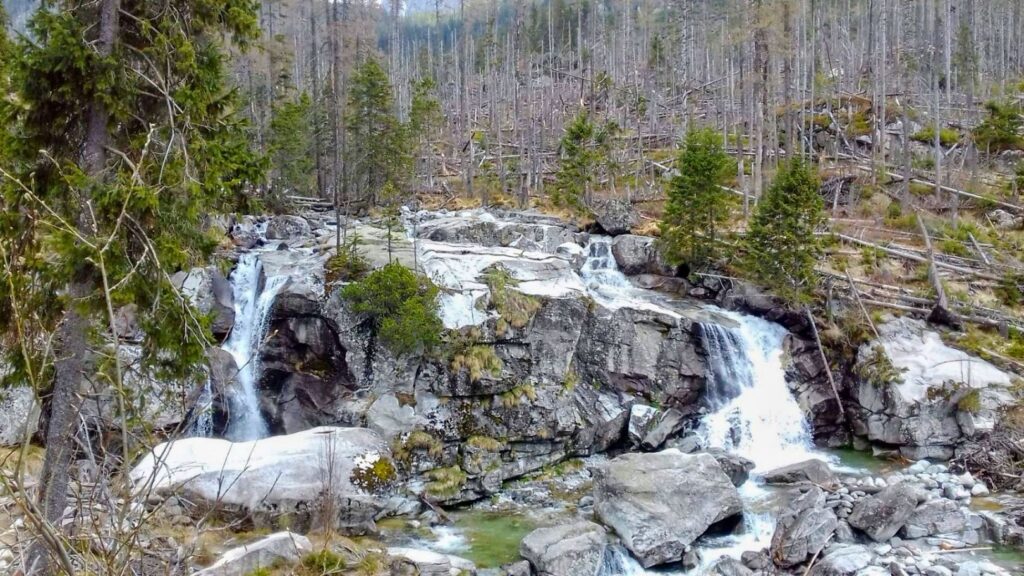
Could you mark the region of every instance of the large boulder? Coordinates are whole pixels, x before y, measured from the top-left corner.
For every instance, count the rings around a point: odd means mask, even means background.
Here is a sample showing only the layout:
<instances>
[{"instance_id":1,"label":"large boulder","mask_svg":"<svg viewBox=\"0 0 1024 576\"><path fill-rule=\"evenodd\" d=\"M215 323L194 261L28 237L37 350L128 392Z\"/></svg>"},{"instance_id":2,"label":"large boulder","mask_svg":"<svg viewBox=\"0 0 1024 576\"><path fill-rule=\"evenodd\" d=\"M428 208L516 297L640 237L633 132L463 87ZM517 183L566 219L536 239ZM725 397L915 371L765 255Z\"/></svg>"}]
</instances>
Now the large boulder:
<instances>
[{"instance_id":1,"label":"large boulder","mask_svg":"<svg viewBox=\"0 0 1024 576\"><path fill-rule=\"evenodd\" d=\"M920 501L924 496L919 488L908 483L897 483L886 488L874 495L865 497L856 502L848 519L849 525L862 531L877 542L884 542L895 536L908 520Z\"/></svg>"},{"instance_id":2,"label":"large boulder","mask_svg":"<svg viewBox=\"0 0 1024 576\"><path fill-rule=\"evenodd\" d=\"M36 401L34 390L27 387L14 387L12 388L0 388L0 446L17 446L22 444L26 439L30 439L37 429L39 414L39 407Z\"/></svg>"},{"instance_id":3,"label":"large boulder","mask_svg":"<svg viewBox=\"0 0 1024 576\"><path fill-rule=\"evenodd\" d=\"M946 536L955 538L959 540L963 539L964 533L971 530L967 511L961 508L955 501L942 498L937 498L923 503L910 514L905 524L898 533L901 537L909 539ZM977 536L975 532L972 539L977 541Z\"/></svg>"},{"instance_id":4,"label":"large boulder","mask_svg":"<svg viewBox=\"0 0 1024 576\"><path fill-rule=\"evenodd\" d=\"M1001 409L1015 401L1010 390L1011 377L988 362L946 345L937 332L928 329L924 322L907 318L900 318L877 326L881 338L861 346L855 371L859 376L855 391L856 409L853 432L870 440L901 448L902 455L913 459L934 458L947 459L952 456L955 446L965 438L989 432L994 428Z\"/></svg>"},{"instance_id":5,"label":"large boulder","mask_svg":"<svg viewBox=\"0 0 1024 576\"><path fill-rule=\"evenodd\" d=\"M195 573L193 576L248 576L261 570L281 568L298 563L304 555L312 552L313 546L305 536L287 531L283 531L269 535L255 542L227 550L213 565Z\"/></svg>"},{"instance_id":6,"label":"large boulder","mask_svg":"<svg viewBox=\"0 0 1024 576\"><path fill-rule=\"evenodd\" d=\"M706 451L714 457L735 486L739 487L749 479L750 472L757 466L754 462L741 456L724 451L720 449L710 449Z\"/></svg>"},{"instance_id":7,"label":"large boulder","mask_svg":"<svg viewBox=\"0 0 1024 576\"><path fill-rule=\"evenodd\" d=\"M774 563L782 568L789 568L804 562L821 551L831 538L838 524L838 520L834 512L825 506L825 494L816 486L812 486L809 490L798 497L780 514L772 539L770 552Z\"/></svg>"},{"instance_id":8,"label":"large boulder","mask_svg":"<svg viewBox=\"0 0 1024 576\"><path fill-rule=\"evenodd\" d=\"M272 218L267 226L265 235L267 239L282 240L290 240L308 237L311 235L311 228L309 223L306 219L299 216L291 215L279 215Z\"/></svg>"},{"instance_id":9,"label":"large boulder","mask_svg":"<svg viewBox=\"0 0 1024 576\"><path fill-rule=\"evenodd\" d=\"M615 237L612 243L612 254L620 270L625 274L630 276L646 274L672 276L675 272L675 268L667 263L660 255L655 239L651 237L628 234L624 234Z\"/></svg>"},{"instance_id":10,"label":"large boulder","mask_svg":"<svg viewBox=\"0 0 1024 576\"><path fill-rule=\"evenodd\" d=\"M411 218L416 238L455 244L470 244L486 247L511 247L538 252L555 253L560 245L576 242L577 229L556 218L533 213L472 210L455 213L420 213Z\"/></svg>"},{"instance_id":11,"label":"large boulder","mask_svg":"<svg viewBox=\"0 0 1024 576\"><path fill-rule=\"evenodd\" d=\"M537 574L548 576L591 576L598 573L603 561L606 544L606 536L604 528L591 522L582 521L575 523L537 529L526 536L520 544L520 554L530 562Z\"/></svg>"},{"instance_id":12,"label":"large boulder","mask_svg":"<svg viewBox=\"0 0 1024 576\"><path fill-rule=\"evenodd\" d=\"M646 454L633 453L620 456L596 468L594 472L595 511L601 522L615 530L625 545L645 567L680 561L690 545L712 525L742 513L742 502L736 488L713 456L706 454L687 455L673 448L662 452Z\"/></svg>"},{"instance_id":13,"label":"large boulder","mask_svg":"<svg viewBox=\"0 0 1024 576\"><path fill-rule=\"evenodd\" d=\"M373 528L373 520L383 508L384 496L396 478L386 443L378 434L368 429L321 427L294 434L236 443L213 438L191 438L160 444L144 457L130 474L134 483L160 495L177 495L197 504L196 512L214 510L226 516L243 518L260 526L276 526L287 522L296 529L326 524L354 533L363 533Z\"/></svg>"},{"instance_id":14,"label":"large boulder","mask_svg":"<svg viewBox=\"0 0 1024 576\"><path fill-rule=\"evenodd\" d=\"M611 200L606 202L595 210L597 223L604 232L610 235L615 236L628 233L636 221L636 217L635 212L629 202L622 200Z\"/></svg>"},{"instance_id":15,"label":"large boulder","mask_svg":"<svg viewBox=\"0 0 1024 576\"><path fill-rule=\"evenodd\" d=\"M809 483L828 488L838 484L838 478L826 462L816 459L811 459L806 461L789 465L766 472L763 476L766 483L773 484L786 484Z\"/></svg>"}]
</instances>

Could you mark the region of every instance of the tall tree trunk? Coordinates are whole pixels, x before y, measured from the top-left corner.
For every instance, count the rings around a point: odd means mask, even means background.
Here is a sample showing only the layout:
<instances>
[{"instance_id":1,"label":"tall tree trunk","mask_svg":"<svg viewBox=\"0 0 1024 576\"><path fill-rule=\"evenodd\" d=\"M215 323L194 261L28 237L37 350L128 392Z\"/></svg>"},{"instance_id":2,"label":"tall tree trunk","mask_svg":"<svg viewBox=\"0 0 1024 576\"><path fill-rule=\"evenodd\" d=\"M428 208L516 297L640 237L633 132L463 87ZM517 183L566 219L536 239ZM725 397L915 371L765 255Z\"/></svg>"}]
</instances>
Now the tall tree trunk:
<instances>
[{"instance_id":1,"label":"tall tree trunk","mask_svg":"<svg viewBox=\"0 0 1024 576\"><path fill-rule=\"evenodd\" d=\"M44 520L56 530L60 530L67 502L67 491L71 465L75 452L81 402L80 391L86 365L85 358L87 350L87 320L76 308L79 302L93 292L94 285L86 270L80 270L68 287L68 303L57 331L54 366L54 379L50 402L50 413L46 434L47 449L39 482L39 506ZM82 167L94 182L102 179L107 157L109 112L102 99L97 98L89 104L87 131L81 158ZM99 34L96 45L99 56L106 58L113 53L119 27L120 0L103 0L100 11ZM46 575L54 572L50 556L53 552L41 539L29 549L28 564L30 574ZM76 224L79 234L90 235L92 226L86 217L88 200L78 192L76 201L80 208Z\"/></svg>"}]
</instances>

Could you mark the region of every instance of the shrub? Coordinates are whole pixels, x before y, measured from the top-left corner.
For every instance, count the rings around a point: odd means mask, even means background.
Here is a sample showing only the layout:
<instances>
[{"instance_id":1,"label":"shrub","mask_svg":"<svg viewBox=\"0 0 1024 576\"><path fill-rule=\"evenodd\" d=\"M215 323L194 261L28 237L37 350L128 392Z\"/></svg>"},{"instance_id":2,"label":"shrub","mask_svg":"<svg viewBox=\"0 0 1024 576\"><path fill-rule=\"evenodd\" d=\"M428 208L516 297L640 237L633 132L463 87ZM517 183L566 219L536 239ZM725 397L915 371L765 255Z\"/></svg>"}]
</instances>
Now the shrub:
<instances>
[{"instance_id":1,"label":"shrub","mask_svg":"<svg viewBox=\"0 0 1024 576\"><path fill-rule=\"evenodd\" d=\"M898 368L893 365L884 348L880 345L875 345L865 359L855 367L854 372L861 380L877 387L892 385L898 383L906 369Z\"/></svg>"},{"instance_id":2,"label":"shrub","mask_svg":"<svg viewBox=\"0 0 1024 576\"><path fill-rule=\"evenodd\" d=\"M457 466L434 469L427 472L426 475L430 481L426 486L426 491L428 495L438 498L447 498L457 495L464 485L467 479L467 475L462 469Z\"/></svg>"},{"instance_id":3,"label":"shrub","mask_svg":"<svg viewBox=\"0 0 1024 576\"><path fill-rule=\"evenodd\" d=\"M354 234L350 240L338 249L337 253L325 262L325 279L328 286L341 282L347 282L363 278L370 269L370 264L358 253L358 245L360 241L358 235Z\"/></svg>"},{"instance_id":4,"label":"shrub","mask_svg":"<svg viewBox=\"0 0 1024 576\"><path fill-rule=\"evenodd\" d=\"M341 556L334 552L328 549L324 549L318 552L314 552L304 557L301 562L302 566L308 573L319 576L324 576L336 574L340 574L347 568L347 564Z\"/></svg>"},{"instance_id":5,"label":"shrub","mask_svg":"<svg viewBox=\"0 0 1024 576\"><path fill-rule=\"evenodd\" d=\"M970 413L977 413L981 407L979 390L974 389L971 390L961 397L957 403L957 407L960 411Z\"/></svg>"},{"instance_id":6,"label":"shrub","mask_svg":"<svg viewBox=\"0 0 1024 576\"><path fill-rule=\"evenodd\" d=\"M955 130L948 128L941 128L939 135L941 145L948 148L956 144L960 139L960 134ZM926 126L911 136L911 139L930 145L934 144L935 132L933 126Z\"/></svg>"},{"instance_id":7,"label":"shrub","mask_svg":"<svg viewBox=\"0 0 1024 576\"><path fill-rule=\"evenodd\" d=\"M400 438L396 438L392 445L392 454L394 459L399 462L406 465L410 464L416 452L423 452L432 457L436 457L440 456L443 450L443 443L439 440L429 433L421 430L415 430Z\"/></svg>"},{"instance_id":8,"label":"shrub","mask_svg":"<svg viewBox=\"0 0 1024 576\"><path fill-rule=\"evenodd\" d=\"M491 303L500 316L497 328L499 336L503 336L509 326L516 329L525 327L533 316L541 306L540 301L535 297L521 293L517 290L518 282L506 268L500 265L494 265L485 270L481 277L491 292Z\"/></svg>"},{"instance_id":9,"label":"shrub","mask_svg":"<svg viewBox=\"0 0 1024 576\"><path fill-rule=\"evenodd\" d=\"M348 302L355 313L368 315L372 323L376 334L384 344L397 354L406 354L418 351L431 351L439 344L443 325L437 313L437 287L426 277L417 275L397 262L393 262L374 272L361 281L354 282L342 288L341 296Z\"/></svg>"}]
</instances>

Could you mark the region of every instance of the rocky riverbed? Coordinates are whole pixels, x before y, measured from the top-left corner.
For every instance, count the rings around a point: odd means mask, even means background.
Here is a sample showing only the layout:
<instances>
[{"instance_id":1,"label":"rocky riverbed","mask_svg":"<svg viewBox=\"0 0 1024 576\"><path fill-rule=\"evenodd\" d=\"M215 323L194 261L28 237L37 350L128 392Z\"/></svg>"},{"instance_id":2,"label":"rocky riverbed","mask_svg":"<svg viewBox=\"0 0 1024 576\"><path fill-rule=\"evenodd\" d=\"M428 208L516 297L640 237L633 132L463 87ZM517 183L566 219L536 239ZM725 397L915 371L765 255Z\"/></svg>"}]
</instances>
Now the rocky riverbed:
<instances>
[{"instance_id":1,"label":"rocky riverbed","mask_svg":"<svg viewBox=\"0 0 1024 576\"><path fill-rule=\"evenodd\" d=\"M214 516L237 531L276 532L262 540L252 537L218 559L177 558L183 572L208 565L204 574L247 574L259 566L298 563L324 529L356 538L381 558L382 572L432 574L487 573L607 576L659 572L847 574L1000 575L1019 568L995 552L1024 545L1024 515L1014 493L991 494L985 481L941 463L1003 425L1003 415L1020 401L1016 377L948 345L925 323L892 317L878 326L879 338L862 345L853 368L836 372L833 389L806 319L748 285L715 281L692 285L659 259L653 239L625 234L612 237L590 233L548 215L501 211L403 212L404 232L369 221L345 221L345 235L359 235L361 252L374 268L395 260L429 275L440 288L440 316L451 338L463 339L486 363L424 354L397 355L373 337L365 318L351 311L323 269L334 248L337 223L323 213L225 222L235 269L227 275L217 266L182 272L176 278L182 291L210 318L222 345L209 350L209 379L186 390L166 389L157 381L139 387L139 401L174 435L138 462L131 475L137 490L135 511L184 528ZM845 465L829 449L850 444L899 461L883 474ZM28 417L0 423L0 439L17 438ZM97 399L93 426L112 425ZM878 368L878 349L889 362Z\"/></svg>"}]
</instances>

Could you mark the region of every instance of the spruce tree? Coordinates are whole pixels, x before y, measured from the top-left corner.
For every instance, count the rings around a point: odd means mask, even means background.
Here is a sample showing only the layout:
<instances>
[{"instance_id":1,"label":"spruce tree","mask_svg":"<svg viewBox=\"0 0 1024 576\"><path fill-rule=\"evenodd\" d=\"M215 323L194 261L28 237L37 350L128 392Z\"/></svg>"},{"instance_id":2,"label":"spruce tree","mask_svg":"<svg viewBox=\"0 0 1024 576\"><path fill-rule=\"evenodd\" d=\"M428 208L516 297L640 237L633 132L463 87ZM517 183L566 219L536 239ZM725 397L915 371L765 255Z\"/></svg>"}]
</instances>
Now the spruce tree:
<instances>
[{"instance_id":1,"label":"spruce tree","mask_svg":"<svg viewBox=\"0 0 1024 576\"><path fill-rule=\"evenodd\" d=\"M378 203L385 184L389 182L400 188L408 175L410 164L409 144L405 128L396 116L392 88L385 72L375 58L368 58L357 67L350 81L346 122L350 140L356 143L352 148L349 160L354 187L362 198L374 204Z\"/></svg>"},{"instance_id":2,"label":"spruce tree","mask_svg":"<svg viewBox=\"0 0 1024 576\"><path fill-rule=\"evenodd\" d=\"M719 228L728 219L731 198L722 186L733 164L721 146L721 135L711 130L697 130L688 134L676 163L677 175L673 177L668 188L666 210L660 226L662 248L667 258L674 263L687 263L692 267L703 266L717 256Z\"/></svg>"},{"instance_id":3,"label":"spruce tree","mask_svg":"<svg viewBox=\"0 0 1024 576\"><path fill-rule=\"evenodd\" d=\"M584 211L589 207L594 186L599 179L602 165L607 163L609 159L608 145L617 128L612 122L599 126L593 123L587 110L583 108L567 126L559 147L561 151L558 170L551 192L552 199L556 205Z\"/></svg>"},{"instance_id":4,"label":"spruce tree","mask_svg":"<svg viewBox=\"0 0 1024 576\"><path fill-rule=\"evenodd\" d=\"M297 99L274 105L268 138L268 151L271 161L272 189L277 197L286 191L305 196L314 196L316 191L315 166L312 137L314 129L311 98L304 92Z\"/></svg>"},{"instance_id":5,"label":"spruce tree","mask_svg":"<svg viewBox=\"0 0 1024 576\"><path fill-rule=\"evenodd\" d=\"M804 303L810 300L816 283L814 268L823 253L822 242L815 233L827 221L819 191L819 180L810 167L797 158L784 165L757 206L746 237L746 268L753 278L791 302Z\"/></svg>"},{"instance_id":6,"label":"spruce tree","mask_svg":"<svg viewBox=\"0 0 1024 576\"><path fill-rule=\"evenodd\" d=\"M122 386L118 350L121 340L113 310L122 304L135 304L142 332L142 367L155 379L189 381L197 375L208 340L208 326L181 298L169 281L171 273L203 263L216 244L204 224L209 212L249 207L251 184L264 178L264 161L250 151L248 128L232 113L240 107L227 82L225 40L243 48L259 34L254 0L166 0L51 1L31 18L28 35L16 41L5 61L10 68L10 96L0 99L0 129L6 131L0 156L0 337L21 345L5 346L12 369L6 383L34 385L48 397L47 449L39 486L39 511L49 527L62 526L69 476L80 423L81 392L84 381L108 383L116 392L117 405L111 409L127 424L139 399ZM54 548L40 541L29 553L37 573L49 573ZM123 428L117 444L128 457L129 434ZM66 551L56 555L65 571L74 572Z\"/></svg>"}]
</instances>

